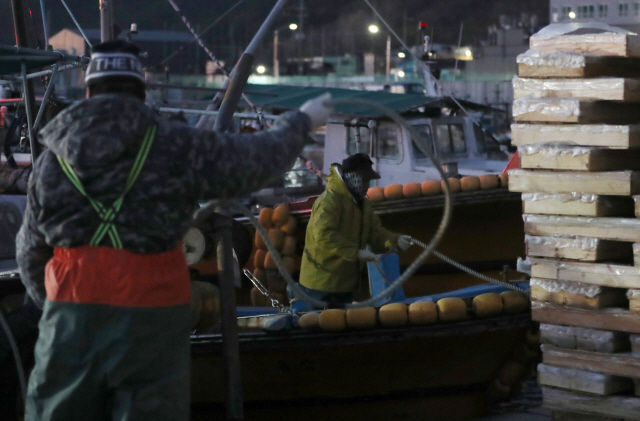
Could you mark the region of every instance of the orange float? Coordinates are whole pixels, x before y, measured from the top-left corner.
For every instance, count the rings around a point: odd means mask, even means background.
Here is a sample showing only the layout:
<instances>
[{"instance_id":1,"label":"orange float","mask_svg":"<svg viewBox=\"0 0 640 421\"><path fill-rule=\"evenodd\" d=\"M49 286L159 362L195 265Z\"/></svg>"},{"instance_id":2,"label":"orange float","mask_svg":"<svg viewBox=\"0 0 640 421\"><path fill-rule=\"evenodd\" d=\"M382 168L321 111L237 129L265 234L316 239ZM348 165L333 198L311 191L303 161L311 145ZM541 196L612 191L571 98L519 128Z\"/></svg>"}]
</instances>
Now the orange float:
<instances>
[{"instance_id":1,"label":"orange float","mask_svg":"<svg viewBox=\"0 0 640 421\"><path fill-rule=\"evenodd\" d=\"M383 201L385 200L384 189L381 187L375 186L377 187L372 187L368 189L367 195L368 199L372 202L378 202Z\"/></svg>"},{"instance_id":2,"label":"orange float","mask_svg":"<svg viewBox=\"0 0 640 421\"><path fill-rule=\"evenodd\" d=\"M460 179L461 189L464 192L471 192L476 191L480 189L480 182L478 177L474 176L465 176Z\"/></svg>"},{"instance_id":3,"label":"orange float","mask_svg":"<svg viewBox=\"0 0 640 421\"><path fill-rule=\"evenodd\" d=\"M419 183L408 183L403 186L403 196L406 198L412 198L421 197L422 195L422 191L421 184Z\"/></svg>"},{"instance_id":4,"label":"orange float","mask_svg":"<svg viewBox=\"0 0 640 421\"><path fill-rule=\"evenodd\" d=\"M403 186L399 184L392 184L390 185L385 187L384 190L384 195L386 199L391 200L395 200L403 198Z\"/></svg>"},{"instance_id":5,"label":"orange float","mask_svg":"<svg viewBox=\"0 0 640 421\"><path fill-rule=\"evenodd\" d=\"M422 194L425 196L438 195L442 193L442 189L441 182L438 180L427 180L422 183L421 188Z\"/></svg>"}]
</instances>

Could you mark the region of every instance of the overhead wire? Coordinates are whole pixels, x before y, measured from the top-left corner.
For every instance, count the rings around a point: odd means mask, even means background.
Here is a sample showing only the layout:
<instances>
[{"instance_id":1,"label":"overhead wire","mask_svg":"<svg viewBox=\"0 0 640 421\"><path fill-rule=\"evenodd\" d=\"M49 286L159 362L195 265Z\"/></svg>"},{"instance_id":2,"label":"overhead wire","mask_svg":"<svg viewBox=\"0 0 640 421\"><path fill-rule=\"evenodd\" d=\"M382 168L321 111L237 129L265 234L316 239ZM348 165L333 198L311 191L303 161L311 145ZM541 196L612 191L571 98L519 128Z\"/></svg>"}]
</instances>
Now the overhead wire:
<instances>
[{"instance_id":1,"label":"overhead wire","mask_svg":"<svg viewBox=\"0 0 640 421\"><path fill-rule=\"evenodd\" d=\"M63 5L66 9L76 26L90 48L92 48L92 44L91 43L79 24L71 10L67 4L65 0L61 0L61 1Z\"/></svg>"},{"instance_id":2,"label":"overhead wire","mask_svg":"<svg viewBox=\"0 0 640 421\"><path fill-rule=\"evenodd\" d=\"M224 18L232 11L246 0L240 0L235 3L232 7L228 9L212 23L208 26L201 32L198 35L200 38ZM197 41L197 39L193 39L192 41L186 43L181 46L174 52L168 57L163 60L159 65L163 65L165 64L179 54L185 48Z\"/></svg>"},{"instance_id":3,"label":"overhead wire","mask_svg":"<svg viewBox=\"0 0 640 421\"><path fill-rule=\"evenodd\" d=\"M168 0L168 1L174 10L180 17L183 22L187 27L191 33L194 37L194 41L196 41L204 50L213 62L214 62L227 78L231 77L230 76L221 63L204 43L200 37L196 32L191 24L174 0ZM256 113L260 114L255 105L247 96L245 93L242 93L242 97L252 109Z\"/></svg>"}]
</instances>

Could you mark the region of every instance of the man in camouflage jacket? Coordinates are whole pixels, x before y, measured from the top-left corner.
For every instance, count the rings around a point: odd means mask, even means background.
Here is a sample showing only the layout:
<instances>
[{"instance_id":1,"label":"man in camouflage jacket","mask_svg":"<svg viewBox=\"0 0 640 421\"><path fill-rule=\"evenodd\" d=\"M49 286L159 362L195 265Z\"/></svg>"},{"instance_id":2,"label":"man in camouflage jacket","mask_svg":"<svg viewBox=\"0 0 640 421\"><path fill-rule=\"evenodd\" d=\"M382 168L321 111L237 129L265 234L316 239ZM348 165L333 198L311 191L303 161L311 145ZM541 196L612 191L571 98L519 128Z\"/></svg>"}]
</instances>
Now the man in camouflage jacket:
<instances>
[{"instance_id":1,"label":"man in camouflage jacket","mask_svg":"<svg viewBox=\"0 0 640 421\"><path fill-rule=\"evenodd\" d=\"M96 47L86 76L89 98L64 110L39 133L46 149L35 163L23 225L17 237L17 256L22 280L30 296L44 309L36 351L36 364L29 381L25 420L84 420L111 419L144 420L187 420L189 416L189 368L190 292L188 270L180 244L199 199L228 198L255 191L290 168L303 147L305 135L328 113L317 103L279 117L272 129L258 133L233 135L200 130L161 118L143 104L144 92L136 49L129 43L111 42ZM136 181L128 186L141 152L151 144ZM110 219L98 210L107 209L121 198L121 207ZM108 227L100 241L94 244L98 231Z\"/></svg>"}]
</instances>

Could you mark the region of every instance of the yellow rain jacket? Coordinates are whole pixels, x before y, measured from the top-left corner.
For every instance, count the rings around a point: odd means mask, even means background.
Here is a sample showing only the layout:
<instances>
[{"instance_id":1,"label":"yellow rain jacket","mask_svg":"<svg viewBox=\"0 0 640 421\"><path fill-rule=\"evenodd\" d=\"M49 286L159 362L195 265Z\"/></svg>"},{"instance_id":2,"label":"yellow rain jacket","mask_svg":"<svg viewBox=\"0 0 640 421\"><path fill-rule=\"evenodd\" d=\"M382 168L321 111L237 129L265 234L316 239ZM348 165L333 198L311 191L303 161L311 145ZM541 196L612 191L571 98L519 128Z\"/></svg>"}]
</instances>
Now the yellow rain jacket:
<instances>
[{"instance_id":1,"label":"yellow rain jacket","mask_svg":"<svg viewBox=\"0 0 640 421\"><path fill-rule=\"evenodd\" d=\"M351 194L341 176L339 166L333 165L328 176L326 190L314 203L306 234L305 247L301 263L300 283L310 289L334 293L352 292L357 285L360 274L360 264L357 253L369 244L374 252L383 252L397 243L399 235L384 229L378 216L374 214L370 203L366 198L360 207Z\"/></svg>"}]
</instances>

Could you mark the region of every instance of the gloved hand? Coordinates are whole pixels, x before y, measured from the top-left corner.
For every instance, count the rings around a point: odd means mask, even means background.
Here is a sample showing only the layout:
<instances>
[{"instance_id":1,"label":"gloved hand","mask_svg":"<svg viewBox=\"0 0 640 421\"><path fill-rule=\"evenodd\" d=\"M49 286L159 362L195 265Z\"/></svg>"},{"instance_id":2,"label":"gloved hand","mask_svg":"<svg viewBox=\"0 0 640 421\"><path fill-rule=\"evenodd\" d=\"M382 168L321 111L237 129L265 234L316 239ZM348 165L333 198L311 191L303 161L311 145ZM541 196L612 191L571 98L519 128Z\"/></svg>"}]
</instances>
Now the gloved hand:
<instances>
[{"instance_id":1,"label":"gloved hand","mask_svg":"<svg viewBox=\"0 0 640 421\"><path fill-rule=\"evenodd\" d=\"M412 243L412 239L410 236L406 235L401 235L398 239L397 244L399 248L403 251L404 251L411 247Z\"/></svg>"},{"instance_id":2,"label":"gloved hand","mask_svg":"<svg viewBox=\"0 0 640 421\"><path fill-rule=\"evenodd\" d=\"M310 117L312 124L312 129L320 127L326 124L330 115L333 111L333 108L325 106L324 103L332 99L330 93L326 93L313 99L307 101L298 109Z\"/></svg>"},{"instance_id":3,"label":"gloved hand","mask_svg":"<svg viewBox=\"0 0 640 421\"><path fill-rule=\"evenodd\" d=\"M374 262L379 263L381 259L377 255L370 251L365 249L361 250L360 249L358 256L361 261L370 262Z\"/></svg>"}]
</instances>

